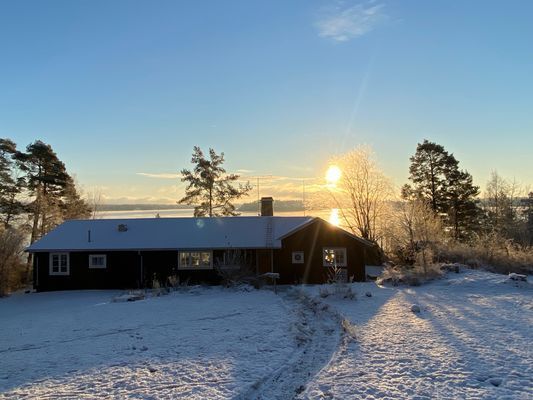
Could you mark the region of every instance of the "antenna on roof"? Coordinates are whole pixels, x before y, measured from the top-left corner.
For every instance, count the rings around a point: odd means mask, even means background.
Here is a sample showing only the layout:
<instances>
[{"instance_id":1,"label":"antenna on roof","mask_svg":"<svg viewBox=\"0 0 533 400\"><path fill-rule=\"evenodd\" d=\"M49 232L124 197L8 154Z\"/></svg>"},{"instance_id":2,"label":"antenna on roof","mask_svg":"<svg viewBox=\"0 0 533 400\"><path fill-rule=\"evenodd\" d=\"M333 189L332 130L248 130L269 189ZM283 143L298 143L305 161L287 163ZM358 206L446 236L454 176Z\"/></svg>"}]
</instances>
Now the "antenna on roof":
<instances>
[{"instance_id":1,"label":"antenna on roof","mask_svg":"<svg viewBox=\"0 0 533 400\"><path fill-rule=\"evenodd\" d=\"M119 224L117 228L119 232L126 232L128 229L127 225L125 224Z\"/></svg>"}]
</instances>

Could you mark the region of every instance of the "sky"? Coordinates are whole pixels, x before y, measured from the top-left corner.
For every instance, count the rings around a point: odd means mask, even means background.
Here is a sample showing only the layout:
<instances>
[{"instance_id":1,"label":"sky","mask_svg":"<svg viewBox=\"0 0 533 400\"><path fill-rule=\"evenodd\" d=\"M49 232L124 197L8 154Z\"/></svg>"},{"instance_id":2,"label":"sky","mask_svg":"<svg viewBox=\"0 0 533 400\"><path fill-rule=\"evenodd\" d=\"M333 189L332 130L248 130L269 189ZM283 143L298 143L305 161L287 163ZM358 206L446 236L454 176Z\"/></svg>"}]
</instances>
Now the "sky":
<instances>
[{"instance_id":1,"label":"sky","mask_svg":"<svg viewBox=\"0 0 533 400\"><path fill-rule=\"evenodd\" d=\"M234 1L38 0L0 1L0 137L12 138L21 149L38 138L50 144L86 192L99 191L108 203L147 202L175 202L184 191L178 171L189 167L193 145L225 153L227 171L238 173L255 184L260 175L260 193L278 198L300 198L304 181L311 187L323 177L330 160L360 145L371 145L383 170L400 187L408 178L409 158L424 138L441 144L473 175L475 184L483 186L492 171L526 185L533 184L533 1L364 1L304 0Z\"/></svg>"}]
</instances>

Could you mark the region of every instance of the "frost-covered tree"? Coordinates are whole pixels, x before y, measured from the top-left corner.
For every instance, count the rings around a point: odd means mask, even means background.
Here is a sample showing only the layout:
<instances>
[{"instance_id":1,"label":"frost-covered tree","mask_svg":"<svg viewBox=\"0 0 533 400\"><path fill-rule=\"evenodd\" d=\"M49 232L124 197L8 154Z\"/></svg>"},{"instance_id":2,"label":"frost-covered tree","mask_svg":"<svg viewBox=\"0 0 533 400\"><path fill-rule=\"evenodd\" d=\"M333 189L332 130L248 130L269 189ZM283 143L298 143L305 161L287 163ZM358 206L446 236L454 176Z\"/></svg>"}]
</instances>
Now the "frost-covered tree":
<instances>
[{"instance_id":1,"label":"frost-covered tree","mask_svg":"<svg viewBox=\"0 0 533 400\"><path fill-rule=\"evenodd\" d=\"M224 153L217 155L213 149L209 148L209 158L206 158L200 147L194 146L191 163L195 165L193 171L185 169L181 170L181 181L187 183L184 197L177 202L181 204L194 205L194 216L197 217L207 216L211 217L216 216L233 216L238 215L232 202L248 194L251 189L250 183L234 185L239 178L239 175L233 174L227 174L225 169L222 166L224 162Z\"/></svg>"},{"instance_id":2,"label":"frost-covered tree","mask_svg":"<svg viewBox=\"0 0 533 400\"><path fill-rule=\"evenodd\" d=\"M376 243L382 238L384 222L390 214L390 202L393 195L393 186L391 181L380 168L370 147L363 146L355 149L336 158L332 162L338 166L341 172L340 178L334 187L329 188L329 192L336 208L338 208L344 225L348 227L353 233Z\"/></svg>"},{"instance_id":3,"label":"frost-covered tree","mask_svg":"<svg viewBox=\"0 0 533 400\"><path fill-rule=\"evenodd\" d=\"M514 235L517 224L518 215L514 203L518 194L518 188L516 182L509 182L498 174L496 171L493 171L486 185L484 196L484 207L487 219L487 229L503 237L510 238Z\"/></svg>"},{"instance_id":4,"label":"frost-covered tree","mask_svg":"<svg viewBox=\"0 0 533 400\"><path fill-rule=\"evenodd\" d=\"M530 192L525 200L525 206L524 213L526 221L527 242L529 246L533 246L533 192Z\"/></svg>"},{"instance_id":5,"label":"frost-covered tree","mask_svg":"<svg viewBox=\"0 0 533 400\"><path fill-rule=\"evenodd\" d=\"M20 257L23 249L24 235L16 229L0 227L0 297L6 295L12 287L15 275L19 274L21 268L23 268L20 261Z\"/></svg>"},{"instance_id":6,"label":"frost-covered tree","mask_svg":"<svg viewBox=\"0 0 533 400\"><path fill-rule=\"evenodd\" d=\"M426 266L432 262L431 247L442 240L442 223L441 219L437 217L427 202L421 199L415 199L404 201L398 204L398 209L391 222L391 229L393 245L392 249L399 261L403 264L414 264L418 261L427 273Z\"/></svg>"}]
</instances>

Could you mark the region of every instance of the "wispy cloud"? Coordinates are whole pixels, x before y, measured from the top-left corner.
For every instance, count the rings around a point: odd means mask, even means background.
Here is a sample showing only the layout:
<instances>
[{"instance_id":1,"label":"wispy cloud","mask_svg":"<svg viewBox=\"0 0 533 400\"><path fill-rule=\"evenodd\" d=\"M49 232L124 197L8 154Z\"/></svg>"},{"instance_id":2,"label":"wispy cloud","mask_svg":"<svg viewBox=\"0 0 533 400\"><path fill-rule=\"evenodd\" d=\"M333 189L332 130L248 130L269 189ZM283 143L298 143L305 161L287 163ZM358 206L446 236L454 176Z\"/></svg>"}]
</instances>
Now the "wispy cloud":
<instances>
[{"instance_id":1,"label":"wispy cloud","mask_svg":"<svg viewBox=\"0 0 533 400\"><path fill-rule=\"evenodd\" d=\"M137 172L136 175L138 175L151 178L160 179L176 179L180 177L181 177L181 175L176 173L151 173Z\"/></svg>"},{"instance_id":2,"label":"wispy cloud","mask_svg":"<svg viewBox=\"0 0 533 400\"><path fill-rule=\"evenodd\" d=\"M316 24L320 36L328 38L341 42L347 41L362 36L371 31L379 24L387 18L383 10L384 5L372 0L349 6L341 4L322 10L320 17Z\"/></svg>"}]
</instances>

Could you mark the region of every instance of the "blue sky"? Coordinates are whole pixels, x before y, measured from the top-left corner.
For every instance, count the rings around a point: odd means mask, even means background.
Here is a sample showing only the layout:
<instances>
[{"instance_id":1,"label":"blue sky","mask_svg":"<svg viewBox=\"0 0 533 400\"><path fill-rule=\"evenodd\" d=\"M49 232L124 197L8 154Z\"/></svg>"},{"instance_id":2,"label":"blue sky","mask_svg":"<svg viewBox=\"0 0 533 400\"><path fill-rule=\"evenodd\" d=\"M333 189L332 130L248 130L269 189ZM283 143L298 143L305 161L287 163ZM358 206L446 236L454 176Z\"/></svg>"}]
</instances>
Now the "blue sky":
<instances>
[{"instance_id":1,"label":"blue sky","mask_svg":"<svg viewBox=\"0 0 533 400\"><path fill-rule=\"evenodd\" d=\"M424 138L443 144L473 176L476 184L483 185L492 170L526 184L533 184L533 24L533 1L320 1L316 0L270 1L0 1L0 137L10 137L22 147L39 138L50 143L86 191L98 186L110 202L139 201L171 201L182 194L178 179L170 175L189 165L193 145L225 152L227 170L243 172L245 176L268 175L293 178L276 180L276 188L264 187L280 197L298 196L301 178L321 177L330 158L363 143L372 146L385 172L400 186L408 176L409 158Z\"/></svg>"}]
</instances>

